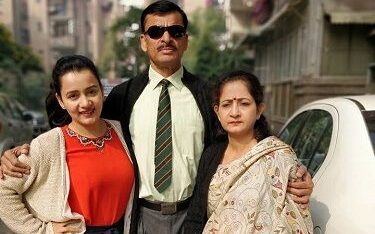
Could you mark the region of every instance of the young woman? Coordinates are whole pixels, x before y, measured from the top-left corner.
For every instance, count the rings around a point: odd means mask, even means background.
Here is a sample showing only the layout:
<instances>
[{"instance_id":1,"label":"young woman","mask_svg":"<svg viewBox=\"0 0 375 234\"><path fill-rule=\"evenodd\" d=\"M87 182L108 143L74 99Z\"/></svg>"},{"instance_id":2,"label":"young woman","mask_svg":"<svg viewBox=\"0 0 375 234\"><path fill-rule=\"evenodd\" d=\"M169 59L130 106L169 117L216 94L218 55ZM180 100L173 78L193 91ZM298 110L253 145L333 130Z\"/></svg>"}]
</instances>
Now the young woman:
<instances>
[{"instance_id":1,"label":"young woman","mask_svg":"<svg viewBox=\"0 0 375 234\"><path fill-rule=\"evenodd\" d=\"M57 61L52 74L54 91L59 105L57 111L65 117L49 121L61 125L41 135L31 142L29 156L22 155L19 159L31 166L30 174L21 179L10 177L0 181L0 217L8 227L17 233L129 233L130 219L133 201L134 181L134 168L118 122L106 120L100 118L103 102L103 91L95 65L87 57L76 55L63 57Z\"/></svg>"},{"instance_id":2,"label":"young woman","mask_svg":"<svg viewBox=\"0 0 375 234\"><path fill-rule=\"evenodd\" d=\"M301 209L286 192L288 180L294 180L296 176L297 159L295 154L290 147L275 137L270 135L268 125L265 118L262 114L265 108L262 89L258 78L248 72L236 71L225 75L220 79L214 91L214 109L223 129L223 134L218 141L207 149L203 154L198 171L197 182L192 200L185 223L185 233L307 233L312 233L312 223L310 214L308 209Z\"/></svg>"}]
</instances>

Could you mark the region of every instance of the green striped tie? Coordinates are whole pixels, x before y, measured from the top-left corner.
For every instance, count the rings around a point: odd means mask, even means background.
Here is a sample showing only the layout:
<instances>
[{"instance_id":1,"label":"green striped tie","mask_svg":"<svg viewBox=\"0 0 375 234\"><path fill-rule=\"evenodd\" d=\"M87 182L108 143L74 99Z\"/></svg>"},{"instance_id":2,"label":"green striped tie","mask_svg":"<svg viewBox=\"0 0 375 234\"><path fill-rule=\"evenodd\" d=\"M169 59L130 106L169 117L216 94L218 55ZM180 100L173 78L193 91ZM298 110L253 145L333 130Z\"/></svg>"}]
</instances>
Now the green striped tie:
<instances>
[{"instance_id":1,"label":"green striped tie","mask_svg":"<svg viewBox=\"0 0 375 234\"><path fill-rule=\"evenodd\" d=\"M163 79L161 82L162 88L159 99L158 113L156 130L155 151L155 165L154 186L160 193L167 189L171 183L172 179L172 135L171 114L171 110L170 99L168 91L169 80Z\"/></svg>"}]
</instances>

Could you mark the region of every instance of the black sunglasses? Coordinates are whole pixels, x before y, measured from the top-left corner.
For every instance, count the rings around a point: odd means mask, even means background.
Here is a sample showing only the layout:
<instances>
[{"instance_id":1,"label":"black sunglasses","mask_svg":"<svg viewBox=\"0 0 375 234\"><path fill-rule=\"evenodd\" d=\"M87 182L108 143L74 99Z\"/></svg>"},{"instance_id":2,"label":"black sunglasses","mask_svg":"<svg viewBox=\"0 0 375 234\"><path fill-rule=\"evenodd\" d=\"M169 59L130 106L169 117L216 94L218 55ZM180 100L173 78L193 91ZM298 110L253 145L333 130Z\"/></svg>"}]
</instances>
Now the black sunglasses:
<instances>
[{"instance_id":1,"label":"black sunglasses","mask_svg":"<svg viewBox=\"0 0 375 234\"><path fill-rule=\"evenodd\" d=\"M162 37L166 30L173 38L180 38L186 35L186 30L183 26L179 25L173 25L165 27L161 26L154 26L156 25L149 27L145 34L148 34L150 38L154 39L158 39Z\"/></svg>"}]
</instances>

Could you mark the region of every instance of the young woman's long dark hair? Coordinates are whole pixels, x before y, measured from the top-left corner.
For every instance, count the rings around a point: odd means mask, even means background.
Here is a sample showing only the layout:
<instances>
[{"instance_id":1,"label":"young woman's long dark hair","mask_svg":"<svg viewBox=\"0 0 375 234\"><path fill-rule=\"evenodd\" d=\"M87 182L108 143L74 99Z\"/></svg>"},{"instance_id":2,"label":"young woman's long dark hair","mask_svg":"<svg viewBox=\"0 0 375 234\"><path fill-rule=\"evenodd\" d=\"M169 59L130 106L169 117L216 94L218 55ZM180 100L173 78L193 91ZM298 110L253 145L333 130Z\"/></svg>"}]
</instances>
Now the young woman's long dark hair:
<instances>
[{"instance_id":1,"label":"young woman's long dark hair","mask_svg":"<svg viewBox=\"0 0 375 234\"><path fill-rule=\"evenodd\" d=\"M229 82L235 81L239 80L245 82L249 92L254 99L257 106L262 103L264 98L263 89L258 78L254 74L247 72L239 70L240 71L234 71L224 74L220 76L214 88L213 93L213 105L219 105L219 102L223 87ZM260 118L256 121L254 127L255 133L255 137L258 142L271 135L269 126L265 116L261 114ZM218 137L221 138L226 134L223 128L221 126Z\"/></svg>"},{"instance_id":2,"label":"young woman's long dark hair","mask_svg":"<svg viewBox=\"0 0 375 234\"><path fill-rule=\"evenodd\" d=\"M57 100L56 95L61 96L61 77L67 73L74 71L74 72L78 72L84 70L90 70L97 80L102 90L102 85L99 76L99 74L96 67L92 61L86 57L81 55L69 55L60 58L56 63L52 72L52 80L50 86L50 91L45 100L47 114L49 123L51 128L59 126L63 126L71 122L71 118L66 110L62 109Z\"/></svg>"}]
</instances>

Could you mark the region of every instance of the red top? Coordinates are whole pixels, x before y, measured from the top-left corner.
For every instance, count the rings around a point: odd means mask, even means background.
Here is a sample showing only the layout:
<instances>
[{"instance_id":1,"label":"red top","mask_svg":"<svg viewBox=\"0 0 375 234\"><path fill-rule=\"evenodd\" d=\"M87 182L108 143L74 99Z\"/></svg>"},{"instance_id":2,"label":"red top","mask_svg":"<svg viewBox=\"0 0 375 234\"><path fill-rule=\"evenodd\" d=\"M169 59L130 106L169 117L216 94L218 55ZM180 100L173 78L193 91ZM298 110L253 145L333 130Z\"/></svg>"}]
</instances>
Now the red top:
<instances>
[{"instance_id":1,"label":"red top","mask_svg":"<svg viewBox=\"0 0 375 234\"><path fill-rule=\"evenodd\" d=\"M108 226L113 224L123 217L130 195L134 179L134 170L131 162L116 133L113 128L109 129L111 136L109 140L104 140L104 148L99 148L91 143L86 144L84 140L80 140L75 134L68 134L69 129L67 125L62 128L64 134L66 150L66 158L70 176L70 189L68 201L72 211L83 215L87 225L92 226Z\"/></svg>"}]
</instances>

